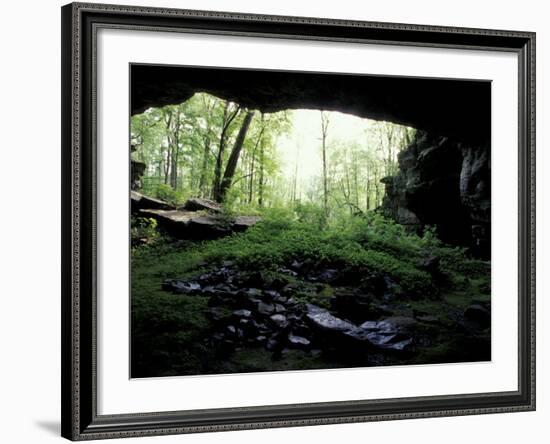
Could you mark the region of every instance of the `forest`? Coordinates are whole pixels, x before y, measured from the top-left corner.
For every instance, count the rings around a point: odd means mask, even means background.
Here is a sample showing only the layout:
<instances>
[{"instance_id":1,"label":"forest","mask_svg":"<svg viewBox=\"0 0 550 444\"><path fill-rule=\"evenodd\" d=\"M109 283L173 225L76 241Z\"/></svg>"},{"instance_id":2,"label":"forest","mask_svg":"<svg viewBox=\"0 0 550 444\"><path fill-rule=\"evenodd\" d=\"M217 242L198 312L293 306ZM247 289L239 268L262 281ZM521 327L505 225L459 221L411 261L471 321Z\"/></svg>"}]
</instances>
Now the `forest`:
<instances>
[{"instance_id":1,"label":"forest","mask_svg":"<svg viewBox=\"0 0 550 444\"><path fill-rule=\"evenodd\" d=\"M370 120L339 112L314 109L292 109L267 113L204 93L197 93L180 104L148 109L130 118L131 167L132 377L142 377L363 366L475 361L490 359L490 262L473 256L466 248L441 242L437 226L407 227L398 223L383 212L387 180L398 175L406 152L426 138L424 132L391 122Z\"/></svg>"},{"instance_id":2,"label":"forest","mask_svg":"<svg viewBox=\"0 0 550 444\"><path fill-rule=\"evenodd\" d=\"M142 192L177 203L184 201L186 197L208 198L223 204L228 208L259 211L263 208L288 207L304 204L323 209L324 215L337 215L343 212L366 211L377 208L381 203L384 191L380 179L395 173L398 152L414 138L414 129L386 122L371 121L335 112L306 110L288 111L266 114L244 109L235 104L204 93L198 93L182 104L150 109L131 119L131 142L134 152L133 159L147 165L142 184ZM304 122L308 128L295 128ZM346 131L351 131L356 138L350 138ZM312 161L317 170L312 170Z\"/></svg>"}]
</instances>

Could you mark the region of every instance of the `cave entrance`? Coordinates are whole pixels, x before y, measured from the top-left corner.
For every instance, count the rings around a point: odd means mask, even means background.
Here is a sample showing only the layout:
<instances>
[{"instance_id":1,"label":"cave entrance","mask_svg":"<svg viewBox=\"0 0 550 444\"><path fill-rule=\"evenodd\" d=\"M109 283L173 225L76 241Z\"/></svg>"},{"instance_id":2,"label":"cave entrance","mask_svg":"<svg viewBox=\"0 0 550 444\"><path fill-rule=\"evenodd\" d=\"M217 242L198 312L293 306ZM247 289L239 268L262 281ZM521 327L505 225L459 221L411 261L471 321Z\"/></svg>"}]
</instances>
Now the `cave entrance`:
<instances>
[{"instance_id":1,"label":"cave entrance","mask_svg":"<svg viewBox=\"0 0 550 444\"><path fill-rule=\"evenodd\" d=\"M490 217L490 86L487 82L353 75L134 65L131 69L131 148L132 152L131 235L132 377L142 377L486 361L491 359L491 265L489 259Z\"/></svg>"},{"instance_id":2,"label":"cave entrance","mask_svg":"<svg viewBox=\"0 0 550 444\"><path fill-rule=\"evenodd\" d=\"M131 111L136 116L154 108L197 101L197 97L214 97L241 109L252 110L272 123L287 111L303 117L301 123L308 122L305 116L321 109L330 120L343 122L341 117L330 119L331 114L370 122L380 141L374 155L359 155L349 146L341 149L340 157L354 166L353 179L359 166L370 171L368 180L362 182L363 197L350 184L350 165L344 168L345 181L337 176L342 172L330 171L326 152L321 184L316 183L311 172L320 161L319 156L303 157L312 146L311 140L302 149L302 155L289 149L288 135L280 140L285 156L285 182L292 182L289 191L293 198L308 203L313 197L313 188L323 187L323 195L328 195L328 176L332 174L333 183L340 191L340 204L360 211L378 208L410 231L421 233L426 226L435 226L440 238L446 242L471 248L474 253L485 257L489 255L490 241L490 83L480 81L273 71L143 65L132 65L131 70ZM227 180L223 191L223 165L229 158L218 159L213 174L218 176L214 189L222 187L222 193L209 191L206 177L199 178L199 194L221 201L227 192ZM236 165L229 170L231 181L239 180L241 188L248 179L250 189L248 201L259 200L263 206L262 197L253 196L252 180L266 171L255 171L253 166L235 178ZM156 166L158 175L175 190L179 187L177 175L167 178L171 166L162 166L160 161ZM139 185L139 176L147 162L134 163L134 184ZM384 139L391 138L393 133L397 133L395 140L384 148ZM258 159L249 153L248 161L254 164ZM229 156L231 149L224 146L223 156ZM309 135L320 140L323 136L307 131ZM143 153L136 152L134 158L144 160ZM145 187L157 180L145 178ZM274 181L271 186L280 188L284 184ZM317 120L318 126L322 126L321 119L311 117L310 121ZM299 180L296 166L301 166L302 172ZM408 147L399 160L396 154ZM241 163L239 154L231 163ZM376 168L375 164L381 165L386 160L384 168ZM390 150L385 160L382 152ZM373 157L382 157L376 162L371 161ZM139 146L139 140L134 140L134 147ZM376 142L363 140L359 144ZM226 117L232 117L228 108ZM182 161L172 157L171 162Z\"/></svg>"}]
</instances>

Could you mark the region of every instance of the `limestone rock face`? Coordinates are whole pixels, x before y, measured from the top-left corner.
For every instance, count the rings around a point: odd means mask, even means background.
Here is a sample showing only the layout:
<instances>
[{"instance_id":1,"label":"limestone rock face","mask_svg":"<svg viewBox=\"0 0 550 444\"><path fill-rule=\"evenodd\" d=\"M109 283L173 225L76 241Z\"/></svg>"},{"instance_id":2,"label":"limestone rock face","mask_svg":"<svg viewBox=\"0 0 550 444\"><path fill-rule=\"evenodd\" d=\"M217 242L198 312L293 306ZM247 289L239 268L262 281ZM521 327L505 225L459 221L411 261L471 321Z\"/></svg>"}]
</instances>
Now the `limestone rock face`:
<instances>
[{"instance_id":1,"label":"limestone rock face","mask_svg":"<svg viewBox=\"0 0 550 444\"><path fill-rule=\"evenodd\" d=\"M410 126L433 133L470 141L490 140L491 101L490 82L470 81L446 79L430 79L360 75L356 76L322 73L289 73L273 71L222 69L139 65L132 68L132 114L138 114L150 107L182 103L198 92L205 92L240 104L241 106L266 112L273 112L289 109L320 109L346 112L364 118L389 121Z\"/></svg>"},{"instance_id":2,"label":"limestone rock face","mask_svg":"<svg viewBox=\"0 0 550 444\"><path fill-rule=\"evenodd\" d=\"M381 179L386 187L386 194L383 202L382 209L385 215L408 227L412 231L421 232L425 226L436 226L438 235L442 240L451 244L469 247L478 256L487 258L490 254L490 147L485 144L476 145L441 136L435 136L419 131L415 140L399 154L399 174Z\"/></svg>"}]
</instances>

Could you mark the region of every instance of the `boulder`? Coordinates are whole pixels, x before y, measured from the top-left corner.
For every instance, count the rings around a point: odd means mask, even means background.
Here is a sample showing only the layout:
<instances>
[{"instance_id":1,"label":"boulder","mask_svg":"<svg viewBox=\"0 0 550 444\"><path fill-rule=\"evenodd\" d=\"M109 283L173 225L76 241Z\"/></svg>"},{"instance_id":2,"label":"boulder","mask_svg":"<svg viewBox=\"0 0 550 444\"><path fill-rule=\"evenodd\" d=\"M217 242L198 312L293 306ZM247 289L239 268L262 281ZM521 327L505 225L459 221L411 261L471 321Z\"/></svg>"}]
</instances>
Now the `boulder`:
<instances>
[{"instance_id":1,"label":"boulder","mask_svg":"<svg viewBox=\"0 0 550 444\"><path fill-rule=\"evenodd\" d=\"M131 209L133 213L137 212L141 210L173 210L176 208L174 206L162 200L147 196L136 191L132 190L130 193L131 203Z\"/></svg>"},{"instance_id":2,"label":"boulder","mask_svg":"<svg viewBox=\"0 0 550 444\"><path fill-rule=\"evenodd\" d=\"M307 310L306 317L312 327L321 332L340 333L353 329L357 326L349 322L341 319L333 315L327 310L312 304L307 304L306 309Z\"/></svg>"},{"instance_id":3,"label":"boulder","mask_svg":"<svg viewBox=\"0 0 550 444\"><path fill-rule=\"evenodd\" d=\"M303 349L307 349L311 346L311 341L305 337L289 333L288 337L287 337L289 345L294 348Z\"/></svg>"},{"instance_id":4,"label":"boulder","mask_svg":"<svg viewBox=\"0 0 550 444\"><path fill-rule=\"evenodd\" d=\"M280 314L274 314L270 316L271 321L279 328L282 329L286 328L288 326L288 322L286 317L284 315Z\"/></svg>"},{"instance_id":5,"label":"boulder","mask_svg":"<svg viewBox=\"0 0 550 444\"><path fill-rule=\"evenodd\" d=\"M222 209L221 205L214 201L208 199L202 198L189 198L185 203L179 210L188 211L207 211L215 213L219 213Z\"/></svg>"},{"instance_id":6,"label":"boulder","mask_svg":"<svg viewBox=\"0 0 550 444\"><path fill-rule=\"evenodd\" d=\"M260 221L261 221L261 217L257 216L237 216L233 222L231 226L231 230L237 232L241 232L245 231Z\"/></svg>"},{"instance_id":7,"label":"boulder","mask_svg":"<svg viewBox=\"0 0 550 444\"><path fill-rule=\"evenodd\" d=\"M212 215L203 215L195 211L181 210L153 209L139 209L139 215L156 219L159 225L176 237L184 239L216 239L230 234L234 232L240 232L245 230L262 219L258 217L238 216L233 222L224 220L220 216Z\"/></svg>"},{"instance_id":8,"label":"boulder","mask_svg":"<svg viewBox=\"0 0 550 444\"><path fill-rule=\"evenodd\" d=\"M408 329L415 325L416 321L412 319L399 317L395 317L380 321L368 321L362 324L357 328L345 332L346 336L355 341L380 349L401 352L406 351L410 351L414 342L413 338L409 333Z\"/></svg>"}]
</instances>

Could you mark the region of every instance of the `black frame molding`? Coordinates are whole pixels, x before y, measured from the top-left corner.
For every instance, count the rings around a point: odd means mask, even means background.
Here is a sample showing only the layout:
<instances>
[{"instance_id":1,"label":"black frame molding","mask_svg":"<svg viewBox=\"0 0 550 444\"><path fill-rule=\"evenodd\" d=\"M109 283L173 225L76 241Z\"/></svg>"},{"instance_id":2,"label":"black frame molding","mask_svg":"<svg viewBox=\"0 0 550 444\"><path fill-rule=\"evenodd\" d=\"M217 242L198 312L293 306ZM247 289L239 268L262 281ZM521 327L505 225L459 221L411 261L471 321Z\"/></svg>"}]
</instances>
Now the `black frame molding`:
<instances>
[{"instance_id":1,"label":"black frame molding","mask_svg":"<svg viewBox=\"0 0 550 444\"><path fill-rule=\"evenodd\" d=\"M62 7L62 79L62 396L62 436L71 440L82 440L246 429L493 413L535 410L535 33L525 32L338 20L317 18L276 16L95 4L73 3ZM519 325L518 338L519 378L517 391L458 395L335 402L133 414L98 415L96 383L96 203L95 126L96 118L95 51L96 31L99 27L281 38L419 46L515 52L519 62L519 234Z\"/></svg>"}]
</instances>

